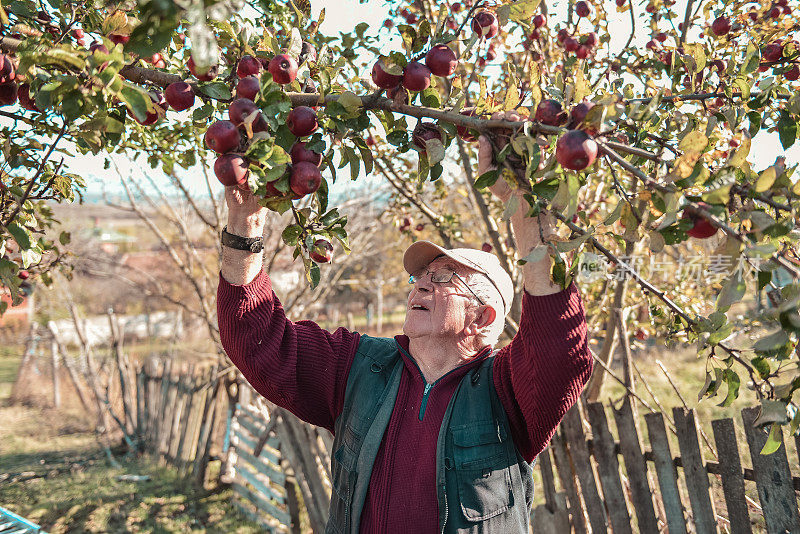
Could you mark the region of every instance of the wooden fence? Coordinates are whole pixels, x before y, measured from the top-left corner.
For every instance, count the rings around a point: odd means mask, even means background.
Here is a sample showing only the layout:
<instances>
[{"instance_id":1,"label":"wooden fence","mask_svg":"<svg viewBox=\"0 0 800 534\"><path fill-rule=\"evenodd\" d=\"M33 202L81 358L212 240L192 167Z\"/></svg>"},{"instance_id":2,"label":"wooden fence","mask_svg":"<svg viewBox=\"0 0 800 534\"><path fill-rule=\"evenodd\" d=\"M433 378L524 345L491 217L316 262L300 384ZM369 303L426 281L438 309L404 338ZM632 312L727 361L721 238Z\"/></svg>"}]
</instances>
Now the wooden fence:
<instances>
[{"instance_id":1,"label":"wooden fence","mask_svg":"<svg viewBox=\"0 0 800 534\"><path fill-rule=\"evenodd\" d=\"M677 437L679 455L673 456L663 413L649 413L644 416L650 446L646 448L630 402L626 399L619 409L612 408L618 439L613 437L604 405L599 403L577 404L567 413L551 443L538 459L545 502L534 511L532 520L535 533L591 532L638 533L712 533L726 530L737 534L765 530L769 533L800 533L798 498L800 478L792 475L785 443L772 455L759 454L767 440L767 432L753 425L760 408L747 408L742 411L742 423L746 435L752 469L743 469L733 419L716 419L711 423L718 461L704 461L693 410L673 408L671 427ZM746 485L754 482L762 510L746 496ZM795 437L796 447L800 452L800 438ZM721 493L723 498L715 499L714 493ZM798 460L791 463L797 469Z\"/></svg>"},{"instance_id":2,"label":"wooden fence","mask_svg":"<svg viewBox=\"0 0 800 534\"><path fill-rule=\"evenodd\" d=\"M195 374L193 366L176 373L172 368L172 360L167 359L160 361L154 361L140 368L136 374L135 391L131 398L135 398L135 410L129 410L136 414L134 424L136 430L134 434L141 441L138 448L157 456L162 462L171 464L202 486L205 479L216 428L219 423L220 403L227 402L220 393L223 379L216 374L216 366L200 374Z\"/></svg>"}]
</instances>

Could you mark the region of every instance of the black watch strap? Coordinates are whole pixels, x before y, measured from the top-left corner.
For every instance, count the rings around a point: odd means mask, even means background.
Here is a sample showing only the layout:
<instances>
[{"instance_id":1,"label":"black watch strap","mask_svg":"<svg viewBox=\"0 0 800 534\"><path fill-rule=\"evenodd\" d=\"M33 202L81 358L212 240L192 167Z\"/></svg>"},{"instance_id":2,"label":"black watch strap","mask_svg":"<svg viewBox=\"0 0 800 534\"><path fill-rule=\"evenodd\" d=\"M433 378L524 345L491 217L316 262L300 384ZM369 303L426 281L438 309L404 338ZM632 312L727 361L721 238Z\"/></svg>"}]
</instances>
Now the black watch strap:
<instances>
[{"instance_id":1,"label":"black watch strap","mask_svg":"<svg viewBox=\"0 0 800 534\"><path fill-rule=\"evenodd\" d=\"M262 237L248 238L229 233L226 225L223 229L221 236L221 241L223 245L234 249L247 251L253 253L259 253L263 251L264 246Z\"/></svg>"}]
</instances>

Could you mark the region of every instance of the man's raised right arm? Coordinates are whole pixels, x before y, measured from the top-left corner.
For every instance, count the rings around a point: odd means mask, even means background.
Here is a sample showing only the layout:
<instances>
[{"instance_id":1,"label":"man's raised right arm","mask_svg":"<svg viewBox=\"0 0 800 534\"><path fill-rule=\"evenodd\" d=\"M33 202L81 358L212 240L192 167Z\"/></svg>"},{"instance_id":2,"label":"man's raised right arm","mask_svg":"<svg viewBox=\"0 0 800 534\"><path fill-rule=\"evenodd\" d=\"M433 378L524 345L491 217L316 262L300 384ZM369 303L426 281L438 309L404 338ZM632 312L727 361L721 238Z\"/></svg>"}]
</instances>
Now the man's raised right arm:
<instances>
[{"instance_id":1,"label":"man's raised right arm","mask_svg":"<svg viewBox=\"0 0 800 534\"><path fill-rule=\"evenodd\" d=\"M341 328L331 334L310 321L292 322L286 317L282 305L273 291L270 278L262 269L262 255L223 246L222 261L217 299L218 322L221 342L229 357L258 392L274 403L284 407L306 421L332 430L336 418L341 410L349 367L358 344L358 335ZM228 186L225 193L229 209L228 232L245 237L262 237L267 211L256 204L252 194Z\"/></svg>"}]
</instances>

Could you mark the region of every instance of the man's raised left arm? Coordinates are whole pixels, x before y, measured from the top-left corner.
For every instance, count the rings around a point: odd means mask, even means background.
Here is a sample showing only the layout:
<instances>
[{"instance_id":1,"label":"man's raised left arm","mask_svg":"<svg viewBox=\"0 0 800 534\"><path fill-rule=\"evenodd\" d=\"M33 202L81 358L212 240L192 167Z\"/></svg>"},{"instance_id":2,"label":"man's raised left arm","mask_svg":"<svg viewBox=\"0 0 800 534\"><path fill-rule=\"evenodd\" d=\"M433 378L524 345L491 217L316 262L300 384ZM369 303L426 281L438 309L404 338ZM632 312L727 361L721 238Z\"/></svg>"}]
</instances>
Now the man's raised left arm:
<instances>
[{"instance_id":1,"label":"man's raised left arm","mask_svg":"<svg viewBox=\"0 0 800 534\"><path fill-rule=\"evenodd\" d=\"M518 331L511 343L499 351L493 366L495 387L508 416L515 444L525 459L529 462L544 449L567 411L577 400L592 371L593 360L588 348L587 329L582 299L574 281L564 290L550 278L551 260L548 253L538 261L526 263L522 268L524 286L521 318ZM537 217L527 217L528 205L520 192L511 188L501 177L490 189L506 204L513 195L517 198L517 209L510 219L519 256L524 258L536 247L555 233L553 216L545 211ZM481 174L491 168L492 150L489 141L482 137L479 150L479 170ZM510 120L520 120L513 112L504 117Z\"/></svg>"}]
</instances>

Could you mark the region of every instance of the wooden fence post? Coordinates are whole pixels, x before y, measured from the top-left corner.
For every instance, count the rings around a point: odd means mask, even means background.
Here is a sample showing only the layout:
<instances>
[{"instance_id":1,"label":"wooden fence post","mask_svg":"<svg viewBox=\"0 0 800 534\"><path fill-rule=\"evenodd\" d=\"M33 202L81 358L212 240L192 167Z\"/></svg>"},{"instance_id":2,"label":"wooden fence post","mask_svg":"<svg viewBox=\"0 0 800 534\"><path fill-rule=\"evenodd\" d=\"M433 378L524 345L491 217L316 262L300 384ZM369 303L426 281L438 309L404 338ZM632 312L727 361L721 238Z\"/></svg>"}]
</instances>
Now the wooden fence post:
<instances>
[{"instance_id":1,"label":"wooden fence post","mask_svg":"<svg viewBox=\"0 0 800 534\"><path fill-rule=\"evenodd\" d=\"M55 340L51 340L51 356L53 380L53 403L55 408L60 408L61 404L58 358L58 347Z\"/></svg>"},{"instance_id":2,"label":"wooden fence post","mask_svg":"<svg viewBox=\"0 0 800 534\"><path fill-rule=\"evenodd\" d=\"M584 534L587 532L584 511L575 481L575 474L562 436L557 429L551 439L550 446L552 450L557 472L562 486L566 490L568 508L571 518L571 524L576 534Z\"/></svg>"},{"instance_id":3,"label":"wooden fence post","mask_svg":"<svg viewBox=\"0 0 800 534\"><path fill-rule=\"evenodd\" d=\"M685 479L692 508L692 513L698 534L717 533L717 528L714 509L710 496L710 487L707 472L699 446L698 434L693 411L680 407L674 407L673 416L675 422Z\"/></svg>"},{"instance_id":4,"label":"wooden fence post","mask_svg":"<svg viewBox=\"0 0 800 534\"><path fill-rule=\"evenodd\" d=\"M616 534L632 533L631 519L627 507L620 478L620 468L615 447L615 442L610 432L604 408L601 403L589 403L586 407L588 417L592 431L593 454L597 463L597 469L613 531Z\"/></svg>"},{"instance_id":5,"label":"wooden fence post","mask_svg":"<svg viewBox=\"0 0 800 534\"><path fill-rule=\"evenodd\" d=\"M659 533L658 525L653 504L653 492L648 481L647 466L640 446L639 435L635 420L630 396L626 396L619 410L613 409L615 419L620 441L620 449L622 454L631 488L632 502L637 518L639 533Z\"/></svg>"},{"instance_id":6,"label":"wooden fence post","mask_svg":"<svg viewBox=\"0 0 800 534\"><path fill-rule=\"evenodd\" d=\"M687 528L681 499L677 481L677 473L672 457L665 427L663 413L658 412L645 414L645 418L662 500L665 510L669 534L687 534Z\"/></svg>"},{"instance_id":7,"label":"wooden fence post","mask_svg":"<svg viewBox=\"0 0 800 534\"><path fill-rule=\"evenodd\" d=\"M598 492L585 435L583 431L580 410L580 403L576 402L565 416L562 422L570 454L574 464L581 487L583 498L586 505L593 534L596 534L607 531L607 520L605 508Z\"/></svg>"},{"instance_id":8,"label":"wooden fence post","mask_svg":"<svg viewBox=\"0 0 800 534\"><path fill-rule=\"evenodd\" d=\"M800 532L800 516L798 510L797 497L794 489L783 436L781 431L781 444L778 450L768 455L759 454L767 440L767 435L762 428L755 428L754 423L760 412L760 407L742 409L742 418L754 471L758 493L765 519L768 534L790 532Z\"/></svg>"},{"instance_id":9,"label":"wooden fence post","mask_svg":"<svg viewBox=\"0 0 800 534\"><path fill-rule=\"evenodd\" d=\"M740 459L734 425L731 418L712 420L712 427L719 460L721 480L732 534L752 534L752 530L745 495L745 488L742 467Z\"/></svg>"}]
</instances>

